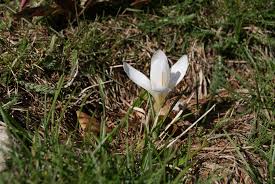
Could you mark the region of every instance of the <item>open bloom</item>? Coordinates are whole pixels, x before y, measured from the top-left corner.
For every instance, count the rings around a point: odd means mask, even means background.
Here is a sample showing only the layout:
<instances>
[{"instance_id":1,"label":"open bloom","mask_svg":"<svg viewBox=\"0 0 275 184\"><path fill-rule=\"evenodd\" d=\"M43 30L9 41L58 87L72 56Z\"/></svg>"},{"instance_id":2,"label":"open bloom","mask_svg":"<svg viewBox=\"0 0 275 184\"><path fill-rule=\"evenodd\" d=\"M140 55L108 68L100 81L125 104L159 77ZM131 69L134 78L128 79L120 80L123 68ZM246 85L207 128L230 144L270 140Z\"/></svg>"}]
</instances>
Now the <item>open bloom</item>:
<instances>
[{"instance_id":1,"label":"open bloom","mask_svg":"<svg viewBox=\"0 0 275 184\"><path fill-rule=\"evenodd\" d=\"M127 63L125 61L123 65L124 70L130 79L135 83L149 92L153 97L155 101L155 110L159 110L163 104L168 93L182 80L185 75L188 68L188 60L187 55L183 55L170 69L167 58L163 51L159 50L154 53L154 54L151 60L150 79Z\"/></svg>"}]
</instances>

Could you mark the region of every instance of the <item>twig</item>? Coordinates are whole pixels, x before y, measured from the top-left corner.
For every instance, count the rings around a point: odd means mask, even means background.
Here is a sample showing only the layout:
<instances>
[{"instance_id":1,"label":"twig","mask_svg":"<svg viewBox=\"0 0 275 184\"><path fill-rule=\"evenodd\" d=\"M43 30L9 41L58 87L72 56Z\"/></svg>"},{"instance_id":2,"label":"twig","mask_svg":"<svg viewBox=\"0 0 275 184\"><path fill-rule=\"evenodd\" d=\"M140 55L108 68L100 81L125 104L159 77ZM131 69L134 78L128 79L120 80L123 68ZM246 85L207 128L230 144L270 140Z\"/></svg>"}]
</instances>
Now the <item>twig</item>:
<instances>
[{"instance_id":1,"label":"twig","mask_svg":"<svg viewBox=\"0 0 275 184\"><path fill-rule=\"evenodd\" d=\"M162 137L164 135L165 131L166 131L176 122L183 112L183 110L180 110L172 121L168 124L164 130L160 135L159 137ZM186 104L188 104L194 95L194 93L192 93L192 94L187 101ZM163 137L162 141L164 139Z\"/></svg>"},{"instance_id":2,"label":"twig","mask_svg":"<svg viewBox=\"0 0 275 184\"><path fill-rule=\"evenodd\" d=\"M183 112L183 110L180 110L170 123L166 126L165 130L161 133L159 137L162 137L167 130L177 121Z\"/></svg>"},{"instance_id":3,"label":"twig","mask_svg":"<svg viewBox=\"0 0 275 184\"><path fill-rule=\"evenodd\" d=\"M172 140L170 142L167 146L167 148L171 146L180 138L185 134L192 128L201 120L211 111L212 111L212 109L217 105L215 104L206 112L197 120L183 132L178 136Z\"/></svg>"}]
</instances>

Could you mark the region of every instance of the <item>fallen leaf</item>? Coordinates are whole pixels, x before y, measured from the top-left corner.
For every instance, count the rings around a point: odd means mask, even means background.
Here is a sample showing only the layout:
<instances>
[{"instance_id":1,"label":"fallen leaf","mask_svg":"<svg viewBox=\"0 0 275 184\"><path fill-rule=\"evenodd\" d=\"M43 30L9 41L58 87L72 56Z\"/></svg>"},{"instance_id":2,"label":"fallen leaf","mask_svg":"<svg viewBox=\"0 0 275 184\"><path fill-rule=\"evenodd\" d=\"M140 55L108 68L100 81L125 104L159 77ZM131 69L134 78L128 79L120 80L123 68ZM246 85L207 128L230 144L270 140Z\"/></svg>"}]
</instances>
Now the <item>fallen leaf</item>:
<instances>
[{"instance_id":1,"label":"fallen leaf","mask_svg":"<svg viewBox=\"0 0 275 184\"><path fill-rule=\"evenodd\" d=\"M100 132L100 122L94 117L92 117L85 113L80 111L76 111L77 116L78 120L79 123L82 130L86 132L92 132L96 134L99 134ZM110 128L106 127L106 132L110 132L111 131Z\"/></svg>"}]
</instances>

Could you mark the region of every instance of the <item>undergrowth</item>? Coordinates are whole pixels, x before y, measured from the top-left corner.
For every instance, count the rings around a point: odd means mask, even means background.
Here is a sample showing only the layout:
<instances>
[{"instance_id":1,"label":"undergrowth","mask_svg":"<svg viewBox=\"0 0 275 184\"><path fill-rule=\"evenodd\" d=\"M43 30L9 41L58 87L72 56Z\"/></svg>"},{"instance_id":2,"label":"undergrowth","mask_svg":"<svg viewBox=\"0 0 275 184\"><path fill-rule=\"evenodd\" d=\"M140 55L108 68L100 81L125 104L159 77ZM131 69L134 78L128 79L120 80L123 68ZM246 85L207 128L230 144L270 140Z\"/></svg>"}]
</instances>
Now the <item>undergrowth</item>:
<instances>
[{"instance_id":1,"label":"undergrowth","mask_svg":"<svg viewBox=\"0 0 275 184\"><path fill-rule=\"evenodd\" d=\"M275 183L275 147L274 140L275 68L274 55L275 39L274 2L269 0L241 1L218 0L214 2L205 0L160 2L152 0L148 5L140 9L128 9L122 13L101 15L92 20L81 18L76 24L70 24L60 30L55 30L45 16L32 19L13 19L11 10L16 9L16 5L11 3L1 4L0 41L0 84L1 120L7 124L13 138L13 144L7 164L7 169L0 174L0 183L163 183ZM130 62L137 68L146 73L150 65L150 56L156 49L163 49L173 62L186 52L189 56L190 67L184 82L171 94L182 99L185 103L184 112L168 132L162 147L157 134L147 131L142 124L144 115L137 114L131 105L142 109L147 113L151 107L148 95L129 82L121 67L122 61ZM80 110L99 120L100 134L82 133L76 114ZM168 142L179 135L209 109L214 103L217 107L171 147L167 148ZM161 133L166 124L171 122L175 116L172 112L156 132Z\"/></svg>"}]
</instances>

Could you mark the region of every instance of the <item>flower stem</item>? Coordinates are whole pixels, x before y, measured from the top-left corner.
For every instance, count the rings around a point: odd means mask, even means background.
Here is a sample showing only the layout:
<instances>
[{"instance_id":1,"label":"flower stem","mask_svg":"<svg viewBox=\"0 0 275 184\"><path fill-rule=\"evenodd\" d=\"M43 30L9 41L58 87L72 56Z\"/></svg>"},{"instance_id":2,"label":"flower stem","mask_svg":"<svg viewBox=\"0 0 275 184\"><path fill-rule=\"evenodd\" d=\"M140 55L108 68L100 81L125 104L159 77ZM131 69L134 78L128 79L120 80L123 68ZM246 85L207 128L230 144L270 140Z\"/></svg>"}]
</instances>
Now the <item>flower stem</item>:
<instances>
[{"instance_id":1,"label":"flower stem","mask_svg":"<svg viewBox=\"0 0 275 184\"><path fill-rule=\"evenodd\" d=\"M164 104L166 95L155 95L154 98L155 102L154 103L154 108L155 114L158 114L160 110Z\"/></svg>"}]
</instances>

